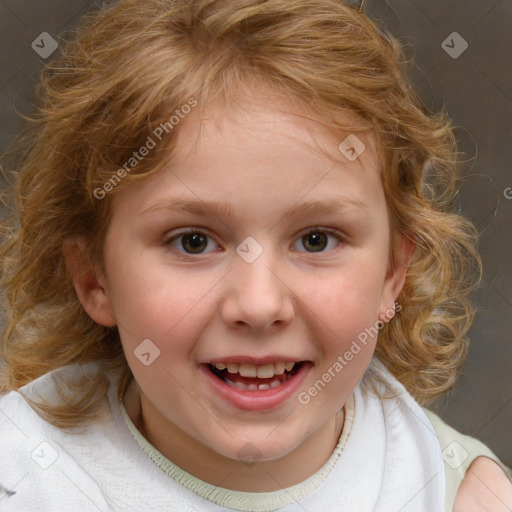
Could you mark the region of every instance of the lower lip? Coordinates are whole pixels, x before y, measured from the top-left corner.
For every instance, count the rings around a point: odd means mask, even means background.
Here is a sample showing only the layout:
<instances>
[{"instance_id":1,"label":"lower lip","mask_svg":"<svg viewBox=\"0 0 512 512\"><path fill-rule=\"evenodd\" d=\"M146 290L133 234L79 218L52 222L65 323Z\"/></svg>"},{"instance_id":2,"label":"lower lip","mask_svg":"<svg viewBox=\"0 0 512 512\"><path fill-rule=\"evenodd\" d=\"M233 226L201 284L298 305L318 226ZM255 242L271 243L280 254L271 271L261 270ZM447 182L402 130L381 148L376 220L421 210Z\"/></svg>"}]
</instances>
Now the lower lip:
<instances>
[{"instance_id":1,"label":"lower lip","mask_svg":"<svg viewBox=\"0 0 512 512\"><path fill-rule=\"evenodd\" d=\"M311 367L311 363L303 363L297 373L276 388L263 390L247 391L237 389L230 386L211 372L207 364L201 364L200 369L206 377L209 384L218 395L231 404L240 409L251 411L261 410L274 408L280 406L294 394L300 387L304 381Z\"/></svg>"}]
</instances>

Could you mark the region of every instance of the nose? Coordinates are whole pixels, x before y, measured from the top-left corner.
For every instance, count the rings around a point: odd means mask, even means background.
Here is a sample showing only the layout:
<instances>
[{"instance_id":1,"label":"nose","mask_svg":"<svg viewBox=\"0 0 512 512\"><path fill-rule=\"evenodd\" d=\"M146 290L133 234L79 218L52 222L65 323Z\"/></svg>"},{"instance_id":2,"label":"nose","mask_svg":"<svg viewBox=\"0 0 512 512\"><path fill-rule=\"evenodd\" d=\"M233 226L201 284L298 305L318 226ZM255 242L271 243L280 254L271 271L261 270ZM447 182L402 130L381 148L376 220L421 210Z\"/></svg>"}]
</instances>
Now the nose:
<instances>
[{"instance_id":1,"label":"nose","mask_svg":"<svg viewBox=\"0 0 512 512\"><path fill-rule=\"evenodd\" d=\"M245 262L239 255L234 256L234 267L227 277L221 311L224 322L231 327L243 327L255 331L263 331L272 327L286 325L294 318L293 293L288 286L277 262L264 251L262 255L252 263Z\"/></svg>"}]
</instances>

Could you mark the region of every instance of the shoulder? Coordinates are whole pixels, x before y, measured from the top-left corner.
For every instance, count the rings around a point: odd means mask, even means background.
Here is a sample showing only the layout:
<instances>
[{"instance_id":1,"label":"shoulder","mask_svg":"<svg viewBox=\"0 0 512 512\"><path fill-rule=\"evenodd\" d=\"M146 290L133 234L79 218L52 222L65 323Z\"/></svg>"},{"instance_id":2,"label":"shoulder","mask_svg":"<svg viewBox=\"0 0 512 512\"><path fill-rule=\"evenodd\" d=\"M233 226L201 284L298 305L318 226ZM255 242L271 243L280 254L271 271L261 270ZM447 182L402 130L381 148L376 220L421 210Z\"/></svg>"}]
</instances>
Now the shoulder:
<instances>
[{"instance_id":1,"label":"shoulder","mask_svg":"<svg viewBox=\"0 0 512 512\"><path fill-rule=\"evenodd\" d=\"M70 433L57 427L44 418L32 407L32 403L39 403L42 410L51 405L63 409L66 403L65 390L61 385L76 377L79 373L83 375L83 369L77 366L70 366L53 371L40 377L19 389L0 396L0 467L7 459L6 454L10 454L14 457L19 457L21 452L26 452L30 455L40 442L58 443Z\"/></svg>"},{"instance_id":2,"label":"shoulder","mask_svg":"<svg viewBox=\"0 0 512 512\"><path fill-rule=\"evenodd\" d=\"M509 512L512 508L512 484L504 472L496 462L485 456L480 456L473 461L468 470L458 490L453 510L455 512Z\"/></svg>"},{"instance_id":3,"label":"shoulder","mask_svg":"<svg viewBox=\"0 0 512 512\"><path fill-rule=\"evenodd\" d=\"M40 444L54 437L57 430L37 414L25 397L23 391L30 390L31 384L18 391L13 391L0 396L0 470L5 470L16 465L20 466L29 465L31 455ZM44 379L39 383L44 384Z\"/></svg>"},{"instance_id":4,"label":"shoulder","mask_svg":"<svg viewBox=\"0 0 512 512\"><path fill-rule=\"evenodd\" d=\"M490 511L495 512L512 510L512 472L507 477L507 469L487 446L478 440L457 431L448 425L433 412L423 408L434 429L442 450L446 476L446 509L456 512L483 512Z\"/></svg>"},{"instance_id":5,"label":"shoulder","mask_svg":"<svg viewBox=\"0 0 512 512\"><path fill-rule=\"evenodd\" d=\"M12 391L0 397L0 510L44 510L50 512L72 509L81 510L90 510L92 500L101 509L109 510L96 476L113 474L111 466L105 471L101 463L101 454L107 462L111 459L105 455L106 445L105 436L115 437L111 421L96 422L75 431L62 430L42 418L30 405L29 399L44 400L47 404L60 397L55 384L61 377L68 378L69 372L65 369L42 376L18 391Z\"/></svg>"},{"instance_id":6,"label":"shoulder","mask_svg":"<svg viewBox=\"0 0 512 512\"><path fill-rule=\"evenodd\" d=\"M0 397L0 500L7 510L11 510L10 505L19 499L20 488L23 489L22 481L34 490L38 483L31 480L30 476L36 472L38 468L43 468L51 465L56 453L53 442L49 442L46 427L43 420L32 409L18 391L12 391ZM26 506L37 507L32 495L29 500L24 502ZM25 490L24 494L29 495Z\"/></svg>"},{"instance_id":7,"label":"shoulder","mask_svg":"<svg viewBox=\"0 0 512 512\"><path fill-rule=\"evenodd\" d=\"M20 392L16 391L12 391L0 396L0 431L2 434L0 437L0 446L7 447L10 445L9 439L15 437L27 438L34 429L41 426L43 422L41 419L29 405Z\"/></svg>"}]
</instances>

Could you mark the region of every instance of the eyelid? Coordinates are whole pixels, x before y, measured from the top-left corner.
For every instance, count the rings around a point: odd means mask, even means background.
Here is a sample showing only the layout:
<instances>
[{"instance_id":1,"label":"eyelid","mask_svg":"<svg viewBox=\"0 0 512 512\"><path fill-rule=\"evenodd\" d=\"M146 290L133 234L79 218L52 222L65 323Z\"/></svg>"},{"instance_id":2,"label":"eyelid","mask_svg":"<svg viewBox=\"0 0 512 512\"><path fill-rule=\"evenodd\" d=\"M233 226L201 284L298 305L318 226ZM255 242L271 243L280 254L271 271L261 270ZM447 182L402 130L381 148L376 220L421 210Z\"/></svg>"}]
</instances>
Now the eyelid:
<instances>
[{"instance_id":1,"label":"eyelid","mask_svg":"<svg viewBox=\"0 0 512 512\"><path fill-rule=\"evenodd\" d=\"M313 226L300 231L297 236L303 236L312 232L324 232L328 234L342 238L345 238L342 234L338 229L320 226Z\"/></svg>"},{"instance_id":2,"label":"eyelid","mask_svg":"<svg viewBox=\"0 0 512 512\"><path fill-rule=\"evenodd\" d=\"M207 229L203 228L195 227L186 227L173 230L165 236L163 241L163 245L168 246L177 254L183 257L199 257L203 255L209 254L212 252L216 252L216 250L194 254L180 251L172 247L172 243L176 240L185 235L190 234L200 234L205 236L211 240L217 247L221 247L216 241L214 237L209 233Z\"/></svg>"},{"instance_id":3,"label":"eyelid","mask_svg":"<svg viewBox=\"0 0 512 512\"><path fill-rule=\"evenodd\" d=\"M196 233L205 235L211 238L213 238L209 233L206 228L196 227L186 227L182 228L178 228L170 231L164 236L164 243L166 244L174 240L179 237L187 234Z\"/></svg>"},{"instance_id":4,"label":"eyelid","mask_svg":"<svg viewBox=\"0 0 512 512\"><path fill-rule=\"evenodd\" d=\"M338 249L339 245L347 241L347 237L343 235L340 231L334 228L330 228L319 226L313 226L315 227L310 227L303 230L297 234L292 245L292 246L303 237L311 233L324 233L335 238L338 242L338 244L335 248L328 251L308 252L310 251L295 251L297 252L304 253L310 255L319 255L331 253L334 250Z\"/></svg>"},{"instance_id":5,"label":"eyelid","mask_svg":"<svg viewBox=\"0 0 512 512\"><path fill-rule=\"evenodd\" d=\"M220 246L206 228L198 227L186 227L173 230L164 237L163 245L172 246L172 242L187 234L199 234L204 235L211 240L220 248ZM347 242L347 237L338 230L334 228L330 228L319 226L312 226L301 231L293 238L292 247L296 243L303 237L311 233L316 233L321 232L333 237L341 244ZM184 252L178 250L172 247L173 250L178 254L184 257L197 257L215 252L215 250L196 254ZM332 249L328 251L311 252L305 251L295 251L308 254L324 254L336 249Z\"/></svg>"},{"instance_id":6,"label":"eyelid","mask_svg":"<svg viewBox=\"0 0 512 512\"><path fill-rule=\"evenodd\" d=\"M303 230L297 235L297 239L311 233L321 232L335 237L341 242L346 241L347 237L342 233L338 230L334 228L330 228L319 226L315 226L313 227L307 228Z\"/></svg>"}]
</instances>

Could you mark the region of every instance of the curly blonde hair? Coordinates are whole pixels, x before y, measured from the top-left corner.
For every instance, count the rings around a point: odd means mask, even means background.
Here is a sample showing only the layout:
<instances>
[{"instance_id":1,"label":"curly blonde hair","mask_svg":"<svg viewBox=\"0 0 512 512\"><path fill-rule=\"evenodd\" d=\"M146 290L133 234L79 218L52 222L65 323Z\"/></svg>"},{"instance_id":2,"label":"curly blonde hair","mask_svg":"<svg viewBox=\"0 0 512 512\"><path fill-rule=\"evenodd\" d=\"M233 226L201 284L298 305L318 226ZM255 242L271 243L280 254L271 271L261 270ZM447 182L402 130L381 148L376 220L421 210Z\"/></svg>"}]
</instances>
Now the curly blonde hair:
<instances>
[{"instance_id":1,"label":"curly blonde hair","mask_svg":"<svg viewBox=\"0 0 512 512\"><path fill-rule=\"evenodd\" d=\"M3 224L1 255L1 282L6 313L0 352L6 363L0 383L0 392L19 388L42 374L71 363L101 362L102 368L121 372L120 394L131 376L116 329L95 324L81 306L66 268L62 247L64 240L81 234L88 239L93 257L101 264L103 241L107 229L112 197L128 186L159 170L167 162L180 125L167 136L165 147L157 147L100 200L97 193L170 114L195 97L200 107L219 101L234 103L242 91L263 83L276 96L306 106L313 117L335 130L342 129L342 113L351 112L371 128L379 144L383 165L382 179L395 236L400 234L413 241L416 247L398 303L402 311L380 331L376 354L420 403L428 403L452 386L468 350L467 334L474 312L468 296L478 283L481 272L474 226L451 209L456 189L457 151L448 116L428 112L417 98L406 75L407 60L402 45L375 25L360 9L337 0L122 0L85 17L71 40L61 46L62 54L43 69L39 90L41 106L30 135L20 145L24 155L13 164L17 185L17 221ZM61 427L71 426L93 414L106 389L97 376L84 382L65 383L72 392L64 407L36 404L39 412Z\"/></svg>"}]
</instances>

